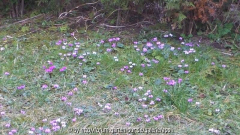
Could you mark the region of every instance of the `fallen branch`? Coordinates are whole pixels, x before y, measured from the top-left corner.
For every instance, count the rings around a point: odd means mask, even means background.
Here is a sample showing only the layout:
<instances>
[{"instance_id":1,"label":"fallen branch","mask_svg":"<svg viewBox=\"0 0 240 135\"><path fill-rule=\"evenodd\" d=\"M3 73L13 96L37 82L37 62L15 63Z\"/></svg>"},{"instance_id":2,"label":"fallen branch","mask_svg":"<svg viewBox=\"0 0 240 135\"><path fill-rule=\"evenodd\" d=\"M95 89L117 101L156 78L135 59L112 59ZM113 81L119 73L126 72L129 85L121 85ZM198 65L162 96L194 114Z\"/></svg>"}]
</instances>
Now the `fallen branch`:
<instances>
[{"instance_id":1,"label":"fallen branch","mask_svg":"<svg viewBox=\"0 0 240 135\"><path fill-rule=\"evenodd\" d=\"M107 27L112 28L121 28L128 27L140 24L141 23L148 23L153 24L151 22L145 21L141 21L143 22L139 22L134 24L123 26L115 26L109 25L102 23L104 24L101 24L99 25Z\"/></svg>"},{"instance_id":2,"label":"fallen branch","mask_svg":"<svg viewBox=\"0 0 240 135\"><path fill-rule=\"evenodd\" d=\"M34 19L42 17L44 14L39 14L39 15L29 18L16 22L15 22L11 24L5 25L0 27L0 29L9 27L16 24L20 24L23 25L29 22L30 21L34 20Z\"/></svg>"}]
</instances>

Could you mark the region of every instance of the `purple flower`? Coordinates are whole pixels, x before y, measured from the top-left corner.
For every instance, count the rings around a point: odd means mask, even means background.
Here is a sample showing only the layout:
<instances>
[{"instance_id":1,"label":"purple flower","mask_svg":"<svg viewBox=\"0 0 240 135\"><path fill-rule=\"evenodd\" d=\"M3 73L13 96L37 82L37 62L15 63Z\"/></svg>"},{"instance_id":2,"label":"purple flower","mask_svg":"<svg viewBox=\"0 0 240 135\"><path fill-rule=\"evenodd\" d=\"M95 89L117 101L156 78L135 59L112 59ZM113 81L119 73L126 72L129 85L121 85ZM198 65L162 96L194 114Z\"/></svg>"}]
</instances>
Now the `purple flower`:
<instances>
[{"instance_id":1,"label":"purple flower","mask_svg":"<svg viewBox=\"0 0 240 135\"><path fill-rule=\"evenodd\" d=\"M223 68L226 68L226 65L222 65Z\"/></svg>"},{"instance_id":2,"label":"purple flower","mask_svg":"<svg viewBox=\"0 0 240 135\"><path fill-rule=\"evenodd\" d=\"M58 71L63 72L67 69L67 67L63 67Z\"/></svg>"},{"instance_id":3,"label":"purple flower","mask_svg":"<svg viewBox=\"0 0 240 135\"><path fill-rule=\"evenodd\" d=\"M73 92L71 91L67 93L69 94L67 95L72 96L73 94Z\"/></svg>"},{"instance_id":4,"label":"purple flower","mask_svg":"<svg viewBox=\"0 0 240 135\"><path fill-rule=\"evenodd\" d=\"M108 52L111 52L111 49L109 48L108 47L106 51Z\"/></svg>"},{"instance_id":5,"label":"purple flower","mask_svg":"<svg viewBox=\"0 0 240 135\"><path fill-rule=\"evenodd\" d=\"M83 84L87 84L88 83L87 80L83 80L82 82Z\"/></svg>"},{"instance_id":6,"label":"purple flower","mask_svg":"<svg viewBox=\"0 0 240 135\"><path fill-rule=\"evenodd\" d=\"M11 74L8 72L3 73L7 76Z\"/></svg>"},{"instance_id":7,"label":"purple flower","mask_svg":"<svg viewBox=\"0 0 240 135\"><path fill-rule=\"evenodd\" d=\"M156 37L152 39L154 40L152 41L157 41L157 37Z\"/></svg>"},{"instance_id":8,"label":"purple flower","mask_svg":"<svg viewBox=\"0 0 240 135\"><path fill-rule=\"evenodd\" d=\"M140 118L139 116L137 119L137 122L141 122L142 120L141 116Z\"/></svg>"},{"instance_id":9,"label":"purple flower","mask_svg":"<svg viewBox=\"0 0 240 135\"><path fill-rule=\"evenodd\" d=\"M101 40L100 43L103 44L104 42L104 40Z\"/></svg>"},{"instance_id":10,"label":"purple flower","mask_svg":"<svg viewBox=\"0 0 240 135\"><path fill-rule=\"evenodd\" d=\"M143 52L147 52L147 48L143 48Z\"/></svg>"},{"instance_id":11,"label":"purple flower","mask_svg":"<svg viewBox=\"0 0 240 135\"><path fill-rule=\"evenodd\" d=\"M193 100L194 99L190 98L189 97L188 102L192 102Z\"/></svg>"},{"instance_id":12,"label":"purple flower","mask_svg":"<svg viewBox=\"0 0 240 135\"><path fill-rule=\"evenodd\" d=\"M215 65L214 61L213 63L212 61L211 65Z\"/></svg>"},{"instance_id":13,"label":"purple flower","mask_svg":"<svg viewBox=\"0 0 240 135\"><path fill-rule=\"evenodd\" d=\"M163 92L166 93L169 91L165 89L164 88Z\"/></svg>"},{"instance_id":14,"label":"purple flower","mask_svg":"<svg viewBox=\"0 0 240 135\"><path fill-rule=\"evenodd\" d=\"M54 84L53 87L55 88L59 88L59 85L58 84Z\"/></svg>"},{"instance_id":15,"label":"purple flower","mask_svg":"<svg viewBox=\"0 0 240 135\"><path fill-rule=\"evenodd\" d=\"M188 71L184 71L185 74L188 74L190 72Z\"/></svg>"},{"instance_id":16,"label":"purple flower","mask_svg":"<svg viewBox=\"0 0 240 135\"><path fill-rule=\"evenodd\" d=\"M18 86L17 89L20 90L25 88L25 85L20 85L22 86Z\"/></svg>"},{"instance_id":17,"label":"purple flower","mask_svg":"<svg viewBox=\"0 0 240 135\"><path fill-rule=\"evenodd\" d=\"M75 116L72 120L72 122L76 122L77 118Z\"/></svg>"},{"instance_id":18,"label":"purple flower","mask_svg":"<svg viewBox=\"0 0 240 135\"><path fill-rule=\"evenodd\" d=\"M47 130L46 128L44 132L47 133L51 133L51 129L47 128Z\"/></svg>"},{"instance_id":19,"label":"purple flower","mask_svg":"<svg viewBox=\"0 0 240 135\"><path fill-rule=\"evenodd\" d=\"M147 117L146 122L150 122L151 120L152 119L148 118Z\"/></svg>"},{"instance_id":20,"label":"purple flower","mask_svg":"<svg viewBox=\"0 0 240 135\"><path fill-rule=\"evenodd\" d=\"M17 133L17 130L16 129L12 129L11 132L13 133Z\"/></svg>"},{"instance_id":21,"label":"purple flower","mask_svg":"<svg viewBox=\"0 0 240 135\"><path fill-rule=\"evenodd\" d=\"M148 47L152 47L152 43L148 42L147 42L146 46Z\"/></svg>"},{"instance_id":22,"label":"purple flower","mask_svg":"<svg viewBox=\"0 0 240 135\"><path fill-rule=\"evenodd\" d=\"M126 122L126 125L129 126L132 124L130 122Z\"/></svg>"},{"instance_id":23,"label":"purple flower","mask_svg":"<svg viewBox=\"0 0 240 135\"><path fill-rule=\"evenodd\" d=\"M61 100L65 102L67 99L67 97L61 97Z\"/></svg>"},{"instance_id":24,"label":"purple flower","mask_svg":"<svg viewBox=\"0 0 240 135\"><path fill-rule=\"evenodd\" d=\"M143 76L143 73L141 72L140 71L139 76Z\"/></svg>"},{"instance_id":25,"label":"purple flower","mask_svg":"<svg viewBox=\"0 0 240 135\"><path fill-rule=\"evenodd\" d=\"M23 110L19 111L22 113L20 114L25 114L27 113Z\"/></svg>"},{"instance_id":26,"label":"purple flower","mask_svg":"<svg viewBox=\"0 0 240 135\"><path fill-rule=\"evenodd\" d=\"M111 42L114 40L112 39L107 40L110 42Z\"/></svg>"},{"instance_id":27,"label":"purple flower","mask_svg":"<svg viewBox=\"0 0 240 135\"><path fill-rule=\"evenodd\" d=\"M158 117L156 116L155 116L152 118L156 121L158 121Z\"/></svg>"},{"instance_id":28,"label":"purple flower","mask_svg":"<svg viewBox=\"0 0 240 135\"><path fill-rule=\"evenodd\" d=\"M163 115L158 115L158 117L157 115L158 119L162 119L163 117Z\"/></svg>"},{"instance_id":29,"label":"purple flower","mask_svg":"<svg viewBox=\"0 0 240 135\"><path fill-rule=\"evenodd\" d=\"M48 88L48 85L44 84L43 86L42 84L42 89L44 89Z\"/></svg>"},{"instance_id":30,"label":"purple flower","mask_svg":"<svg viewBox=\"0 0 240 135\"><path fill-rule=\"evenodd\" d=\"M182 40L184 38L180 37L179 36L179 40Z\"/></svg>"},{"instance_id":31,"label":"purple flower","mask_svg":"<svg viewBox=\"0 0 240 135\"><path fill-rule=\"evenodd\" d=\"M181 83L182 81L182 79L180 77L178 80L178 83Z\"/></svg>"},{"instance_id":32,"label":"purple flower","mask_svg":"<svg viewBox=\"0 0 240 135\"><path fill-rule=\"evenodd\" d=\"M116 43L113 43L112 46L114 48L116 48Z\"/></svg>"},{"instance_id":33,"label":"purple flower","mask_svg":"<svg viewBox=\"0 0 240 135\"><path fill-rule=\"evenodd\" d=\"M162 100L160 98L156 98L156 101L160 102Z\"/></svg>"},{"instance_id":34,"label":"purple flower","mask_svg":"<svg viewBox=\"0 0 240 135\"><path fill-rule=\"evenodd\" d=\"M7 128L9 128L11 125L12 124L8 123L4 126Z\"/></svg>"},{"instance_id":35,"label":"purple flower","mask_svg":"<svg viewBox=\"0 0 240 135\"><path fill-rule=\"evenodd\" d=\"M164 77L162 78L166 81L170 79L169 77Z\"/></svg>"}]
</instances>

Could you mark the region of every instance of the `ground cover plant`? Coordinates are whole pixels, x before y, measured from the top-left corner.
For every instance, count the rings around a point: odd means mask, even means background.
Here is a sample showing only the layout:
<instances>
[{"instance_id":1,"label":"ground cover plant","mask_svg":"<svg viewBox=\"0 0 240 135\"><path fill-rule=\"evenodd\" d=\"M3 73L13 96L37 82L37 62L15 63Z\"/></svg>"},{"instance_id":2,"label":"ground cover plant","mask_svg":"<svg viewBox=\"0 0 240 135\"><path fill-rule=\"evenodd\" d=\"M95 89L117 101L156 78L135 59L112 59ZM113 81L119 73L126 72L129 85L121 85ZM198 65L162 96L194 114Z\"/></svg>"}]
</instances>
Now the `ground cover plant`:
<instances>
[{"instance_id":1,"label":"ground cover plant","mask_svg":"<svg viewBox=\"0 0 240 135\"><path fill-rule=\"evenodd\" d=\"M170 33L161 34L147 39L139 38L131 41L124 39L125 35L111 34L104 34L105 32L88 32L87 38L76 31L70 34L56 33L49 31L41 31L19 38L13 28L1 31L0 72L0 134L7 134L83 134L82 129L89 128L95 129L100 128L117 129L158 128L163 132L170 132L170 134L238 134L240 130L240 120L239 116L240 94L239 88L240 80L239 56L231 57L203 44L200 40L194 43L186 41L183 37L178 37ZM89 133L98 134L99 130L84 130ZM125 134L140 134L138 133L121 133Z\"/></svg>"}]
</instances>

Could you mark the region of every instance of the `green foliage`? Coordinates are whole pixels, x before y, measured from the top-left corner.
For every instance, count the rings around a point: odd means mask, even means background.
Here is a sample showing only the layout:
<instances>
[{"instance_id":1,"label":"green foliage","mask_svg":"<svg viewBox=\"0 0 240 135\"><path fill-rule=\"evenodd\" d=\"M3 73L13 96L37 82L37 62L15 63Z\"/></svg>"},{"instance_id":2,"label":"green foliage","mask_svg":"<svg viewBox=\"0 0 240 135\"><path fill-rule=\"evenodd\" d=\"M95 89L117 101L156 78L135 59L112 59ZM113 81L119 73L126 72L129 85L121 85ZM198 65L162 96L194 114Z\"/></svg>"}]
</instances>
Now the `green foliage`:
<instances>
[{"instance_id":1,"label":"green foliage","mask_svg":"<svg viewBox=\"0 0 240 135\"><path fill-rule=\"evenodd\" d=\"M219 42L221 41L221 37L222 38L230 33L233 27L233 24L232 23L220 24L222 23L218 21L216 25L216 30L215 32L208 35L209 38L215 41Z\"/></svg>"}]
</instances>

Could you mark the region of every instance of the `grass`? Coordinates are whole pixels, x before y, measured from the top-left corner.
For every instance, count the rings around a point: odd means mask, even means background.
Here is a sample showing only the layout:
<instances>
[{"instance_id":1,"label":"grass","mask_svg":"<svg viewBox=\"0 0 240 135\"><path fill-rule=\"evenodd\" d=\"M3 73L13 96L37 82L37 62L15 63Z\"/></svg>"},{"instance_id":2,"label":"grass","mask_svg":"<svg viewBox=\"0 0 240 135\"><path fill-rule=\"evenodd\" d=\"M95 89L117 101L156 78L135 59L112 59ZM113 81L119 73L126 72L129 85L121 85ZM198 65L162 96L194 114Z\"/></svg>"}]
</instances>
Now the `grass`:
<instances>
[{"instance_id":1,"label":"grass","mask_svg":"<svg viewBox=\"0 0 240 135\"><path fill-rule=\"evenodd\" d=\"M147 41L156 45L157 43L151 39L139 39L137 45L128 40L122 39L109 43L108 40L122 35L104 35L103 33L91 32L87 33L89 38L84 38L76 33L77 40L70 36L65 38L62 33L56 33L45 31L41 31L21 38L17 38L16 28L2 30L0 34L1 39L9 35L13 37L2 40L0 45L6 49L0 52L0 73L1 77L0 82L0 98L1 104L0 113L0 134L54 134L58 135L79 133L83 134L82 128L88 133L87 128L105 128L117 130L119 128L128 128L132 129L143 128L164 128L166 133L170 128L171 134L238 134L240 130L239 116L240 94L239 86L240 82L239 76L240 72L239 57L230 57L223 55L218 51L205 45L191 47L180 44L181 42L170 38L159 37L158 41L163 42L165 46L161 49L150 49L146 45ZM73 52L74 48L78 48L77 58L76 58L66 56L69 52ZM43 69L54 65L55 67L52 72L48 73ZM196 51L186 55L183 51L188 51L192 48ZM115 48L111 46L113 42L118 43ZM61 49L66 41L66 49ZM147 48L147 52L143 53L143 48ZM63 67L67 68L61 72L59 70ZM68 46L69 43L73 44L73 48ZM63 41L57 45L56 44L59 40ZM141 51L135 51L137 47ZM85 58L78 58L79 56L83 56ZM104 39L104 43L99 42ZM109 47L110 52L106 51ZM77 47L79 41L79 47Z\"/></svg>"}]
</instances>

